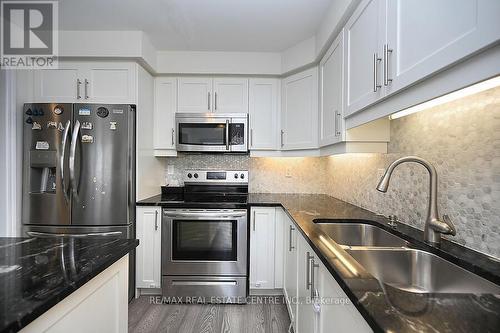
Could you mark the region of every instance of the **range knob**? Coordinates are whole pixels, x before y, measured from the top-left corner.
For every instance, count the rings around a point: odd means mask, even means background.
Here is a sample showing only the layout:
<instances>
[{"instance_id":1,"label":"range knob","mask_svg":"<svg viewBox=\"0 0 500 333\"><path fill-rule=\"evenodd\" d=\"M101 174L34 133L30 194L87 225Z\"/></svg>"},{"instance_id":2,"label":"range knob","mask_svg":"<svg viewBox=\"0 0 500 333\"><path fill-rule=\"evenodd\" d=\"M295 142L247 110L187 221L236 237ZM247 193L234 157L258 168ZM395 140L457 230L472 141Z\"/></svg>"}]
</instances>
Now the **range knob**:
<instances>
[{"instance_id":1,"label":"range knob","mask_svg":"<svg viewBox=\"0 0 500 333\"><path fill-rule=\"evenodd\" d=\"M245 177L246 176L242 173L240 176L241 179L244 179Z\"/></svg>"},{"instance_id":2,"label":"range knob","mask_svg":"<svg viewBox=\"0 0 500 333\"><path fill-rule=\"evenodd\" d=\"M187 178L192 178L192 174L190 173L189 172L187 176L189 177Z\"/></svg>"},{"instance_id":3,"label":"range knob","mask_svg":"<svg viewBox=\"0 0 500 333\"><path fill-rule=\"evenodd\" d=\"M198 174L196 173L194 173L194 178L198 178Z\"/></svg>"},{"instance_id":4,"label":"range knob","mask_svg":"<svg viewBox=\"0 0 500 333\"><path fill-rule=\"evenodd\" d=\"M31 116L33 113L31 109L29 107L28 110L24 113L27 113L25 114Z\"/></svg>"},{"instance_id":5,"label":"range knob","mask_svg":"<svg viewBox=\"0 0 500 333\"><path fill-rule=\"evenodd\" d=\"M238 174L235 173L234 176L235 179L238 179Z\"/></svg>"},{"instance_id":6,"label":"range knob","mask_svg":"<svg viewBox=\"0 0 500 333\"><path fill-rule=\"evenodd\" d=\"M27 125L28 124L32 124L33 122L32 118L30 117L29 116L26 120Z\"/></svg>"}]
</instances>

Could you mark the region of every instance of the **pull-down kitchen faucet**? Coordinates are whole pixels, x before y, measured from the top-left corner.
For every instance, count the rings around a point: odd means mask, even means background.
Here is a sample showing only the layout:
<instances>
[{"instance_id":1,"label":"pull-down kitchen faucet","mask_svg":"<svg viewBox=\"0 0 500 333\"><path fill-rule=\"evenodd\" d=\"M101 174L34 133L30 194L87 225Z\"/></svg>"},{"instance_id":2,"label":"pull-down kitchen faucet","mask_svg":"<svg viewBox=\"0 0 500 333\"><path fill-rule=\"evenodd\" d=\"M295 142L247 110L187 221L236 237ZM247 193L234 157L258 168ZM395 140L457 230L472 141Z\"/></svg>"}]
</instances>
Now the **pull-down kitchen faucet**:
<instances>
[{"instance_id":1,"label":"pull-down kitchen faucet","mask_svg":"<svg viewBox=\"0 0 500 333\"><path fill-rule=\"evenodd\" d=\"M392 173L398 165L407 162L414 162L423 165L429 173L430 178L429 199L428 213L424 229L424 241L437 245L440 244L441 238L441 234L445 234L456 235L456 231L455 227L447 215L443 215L442 221L439 217L437 205L437 173L435 167L427 161L419 157L413 156L408 156L396 160L390 164L385 173L379 182L376 189L381 192L387 192Z\"/></svg>"}]
</instances>

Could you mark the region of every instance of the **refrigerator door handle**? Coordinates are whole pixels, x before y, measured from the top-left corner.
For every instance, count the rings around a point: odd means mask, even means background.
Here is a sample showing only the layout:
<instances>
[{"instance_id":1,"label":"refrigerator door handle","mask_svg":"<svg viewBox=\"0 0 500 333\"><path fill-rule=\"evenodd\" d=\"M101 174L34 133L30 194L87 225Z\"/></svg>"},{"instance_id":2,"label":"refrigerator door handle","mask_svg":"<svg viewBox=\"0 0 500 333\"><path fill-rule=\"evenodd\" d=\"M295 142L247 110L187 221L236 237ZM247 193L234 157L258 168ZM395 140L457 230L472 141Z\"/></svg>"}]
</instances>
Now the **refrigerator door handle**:
<instances>
[{"instance_id":1,"label":"refrigerator door handle","mask_svg":"<svg viewBox=\"0 0 500 333\"><path fill-rule=\"evenodd\" d=\"M63 133L61 149L60 162L60 173L61 177L62 189L66 203L70 202L69 201L69 194L67 190L66 192L66 181L64 173L64 169L65 155L66 147L68 136L70 130L71 122L72 121L68 120L65 126L64 132Z\"/></svg>"},{"instance_id":2,"label":"refrigerator door handle","mask_svg":"<svg viewBox=\"0 0 500 333\"><path fill-rule=\"evenodd\" d=\"M74 128L71 141L69 161L69 165L70 181L71 187L75 196L78 196L78 185L80 184L76 184L75 165L76 146L77 144L81 125L79 121L77 120Z\"/></svg>"}]
</instances>

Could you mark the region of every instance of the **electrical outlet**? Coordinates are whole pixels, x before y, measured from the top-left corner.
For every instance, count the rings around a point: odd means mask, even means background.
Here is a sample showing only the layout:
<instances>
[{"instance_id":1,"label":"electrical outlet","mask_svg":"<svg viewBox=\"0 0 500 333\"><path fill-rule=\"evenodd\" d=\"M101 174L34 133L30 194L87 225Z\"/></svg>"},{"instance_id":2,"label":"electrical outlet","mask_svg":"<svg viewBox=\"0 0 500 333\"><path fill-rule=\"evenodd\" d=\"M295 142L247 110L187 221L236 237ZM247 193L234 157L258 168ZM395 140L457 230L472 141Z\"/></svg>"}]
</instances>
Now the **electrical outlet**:
<instances>
[{"instance_id":1,"label":"electrical outlet","mask_svg":"<svg viewBox=\"0 0 500 333\"><path fill-rule=\"evenodd\" d=\"M167 168L167 174L169 175L173 175L175 171L174 166L172 165L168 165Z\"/></svg>"},{"instance_id":2,"label":"electrical outlet","mask_svg":"<svg viewBox=\"0 0 500 333\"><path fill-rule=\"evenodd\" d=\"M285 177L290 178L292 177L292 172L290 167L287 167L285 173Z\"/></svg>"},{"instance_id":3,"label":"electrical outlet","mask_svg":"<svg viewBox=\"0 0 500 333\"><path fill-rule=\"evenodd\" d=\"M385 172L385 169L379 168L377 170L377 178L380 178L378 179L382 178Z\"/></svg>"}]
</instances>

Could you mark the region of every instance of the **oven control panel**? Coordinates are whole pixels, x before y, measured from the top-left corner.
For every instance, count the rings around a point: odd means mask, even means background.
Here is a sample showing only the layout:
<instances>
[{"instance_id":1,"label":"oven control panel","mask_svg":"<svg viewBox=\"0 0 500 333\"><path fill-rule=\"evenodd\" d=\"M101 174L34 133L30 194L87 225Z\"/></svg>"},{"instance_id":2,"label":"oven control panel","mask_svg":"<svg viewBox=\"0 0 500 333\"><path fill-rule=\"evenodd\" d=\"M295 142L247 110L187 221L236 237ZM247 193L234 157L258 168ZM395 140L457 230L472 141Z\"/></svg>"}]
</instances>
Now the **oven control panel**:
<instances>
[{"instance_id":1,"label":"oven control panel","mask_svg":"<svg viewBox=\"0 0 500 333\"><path fill-rule=\"evenodd\" d=\"M248 184L248 170L194 170L185 170L184 177L184 183L237 183Z\"/></svg>"}]
</instances>

